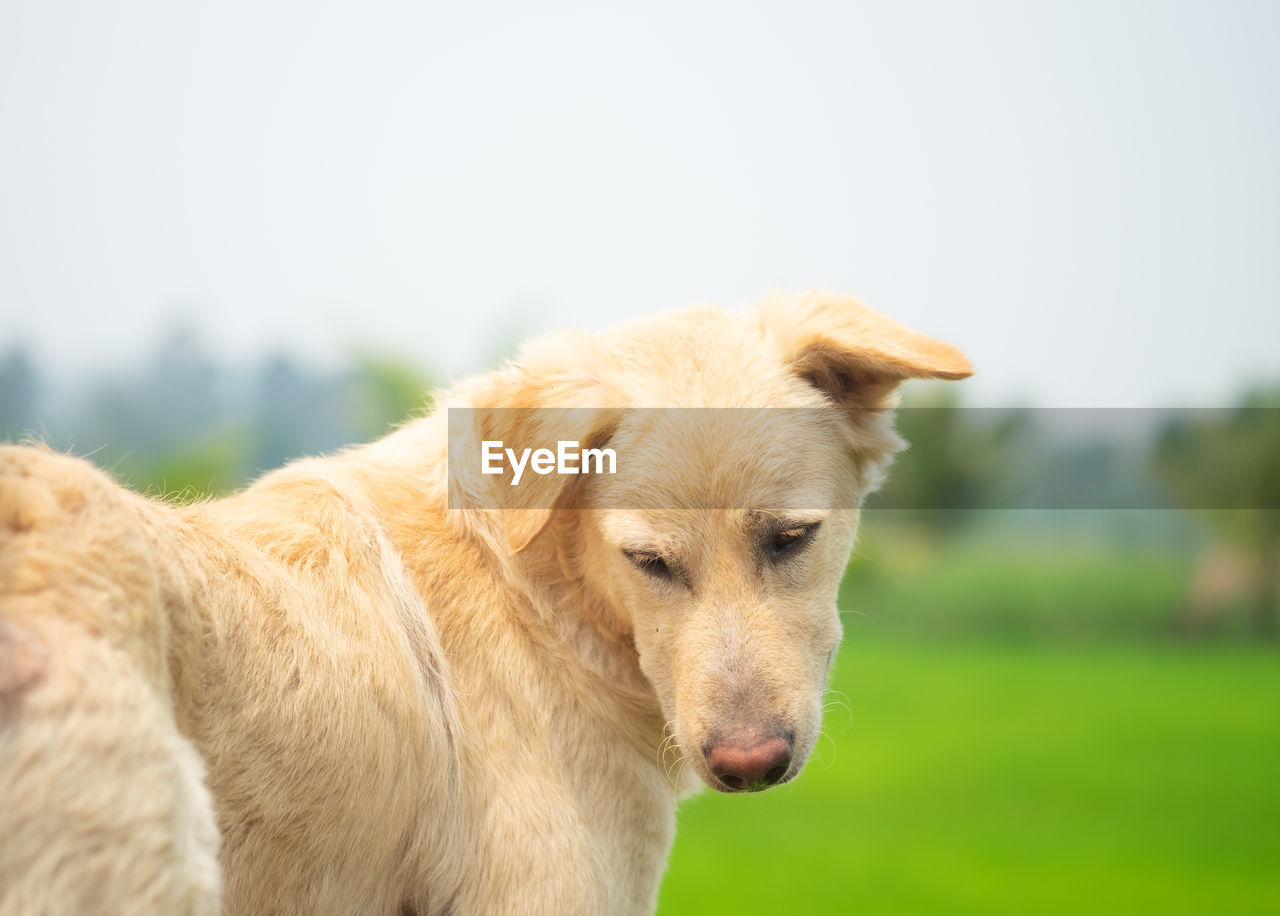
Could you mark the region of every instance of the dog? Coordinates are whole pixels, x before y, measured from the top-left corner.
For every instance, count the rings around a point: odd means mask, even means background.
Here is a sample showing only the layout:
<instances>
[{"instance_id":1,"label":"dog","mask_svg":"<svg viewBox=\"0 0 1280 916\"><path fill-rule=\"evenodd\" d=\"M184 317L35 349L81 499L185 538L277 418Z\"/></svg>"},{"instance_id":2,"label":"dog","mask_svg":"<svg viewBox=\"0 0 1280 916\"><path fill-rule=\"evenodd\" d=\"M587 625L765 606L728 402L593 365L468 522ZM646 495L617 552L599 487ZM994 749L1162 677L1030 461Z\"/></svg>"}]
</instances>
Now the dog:
<instances>
[{"instance_id":1,"label":"dog","mask_svg":"<svg viewBox=\"0 0 1280 916\"><path fill-rule=\"evenodd\" d=\"M828 674L841 633L834 596L855 537L859 504L900 446L889 409L906 378L964 379L973 369L959 350L905 328L846 296L812 293L775 297L745 314L704 307L655 317L600 334L562 333L531 344L503 369L459 382L436 400L436 409L371 444L285 466L229 498L178 505L127 491L87 462L37 446L0 448L0 913L378 914L651 913L674 833L676 801L702 785L727 793L756 791L794 778L816 742ZM546 472L555 442L602 456L611 451L619 471Z\"/></svg>"}]
</instances>

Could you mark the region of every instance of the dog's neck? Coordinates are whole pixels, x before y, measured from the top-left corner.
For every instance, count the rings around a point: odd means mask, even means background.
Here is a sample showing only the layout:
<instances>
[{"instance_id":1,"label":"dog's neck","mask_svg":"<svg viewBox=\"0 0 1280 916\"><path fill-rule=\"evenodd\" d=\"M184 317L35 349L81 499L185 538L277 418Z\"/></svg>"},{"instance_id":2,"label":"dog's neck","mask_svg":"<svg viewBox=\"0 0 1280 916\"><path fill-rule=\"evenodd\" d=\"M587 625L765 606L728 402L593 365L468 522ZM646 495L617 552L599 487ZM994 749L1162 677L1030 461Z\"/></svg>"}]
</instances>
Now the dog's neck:
<instances>
[{"instance_id":1,"label":"dog's neck","mask_svg":"<svg viewBox=\"0 0 1280 916\"><path fill-rule=\"evenodd\" d=\"M631 626L624 613L591 587L583 568L578 526L571 514L553 519L544 532L517 557L517 568L535 613L547 623L549 632L556 640L572 640L584 670L612 689L628 693L627 705L632 708L641 705L652 706L655 716L659 716L657 698L650 683L642 672ZM658 717L655 744L661 740L661 721Z\"/></svg>"},{"instance_id":2,"label":"dog's neck","mask_svg":"<svg viewBox=\"0 0 1280 916\"><path fill-rule=\"evenodd\" d=\"M653 689L641 670L630 627L624 616L591 590L582 573L573 527L568 518L556 519L520 553L510 557L498 532L479 530L472 525L494 517L486 513L479 519L449 510L444 482L445 456L434 418L410 425L362 451L376 460L358 463L361 475L392 476L395 482L366 480L363 484L388 535L422 594L444 598L426 606L448 652L451 642L473 640L476 631L519 633L521 639L539 642L553 650L541 654L548 659L565 660L565 648L572 648L571 664L560 663L547 675L574 680L574 695L586 697L626 734L635 747L662 768L659 750L666 736L664 715ZM483 568L526 598L517 605L502 603L482 608L489 619L460 618L458 608L466 607L470 616L478 612L474 601L448 600L456 585L437 561L443 539L455 543L451 555Z\"/></svg>"},{"instance_id":3,"label":"dog's neck","mask_svg":"<svg viewBox=\"0 0 1280 916\"><path fill-rule=\"evenodd\" d=\"M653 687L642 671L632 628L624 613L593 588L584 572L578 535L580 531L572 512L553 520L544 532L519 555L517 566L530 599L531 610L546 627L547 638L573 646L582 677L588 680L580 686L599 697L608 697L615 708L617 724L624 724L634 746L659 768L676 794L687 795L700 784L680 763L680 754Z\"/></svg>"}]
</instances>

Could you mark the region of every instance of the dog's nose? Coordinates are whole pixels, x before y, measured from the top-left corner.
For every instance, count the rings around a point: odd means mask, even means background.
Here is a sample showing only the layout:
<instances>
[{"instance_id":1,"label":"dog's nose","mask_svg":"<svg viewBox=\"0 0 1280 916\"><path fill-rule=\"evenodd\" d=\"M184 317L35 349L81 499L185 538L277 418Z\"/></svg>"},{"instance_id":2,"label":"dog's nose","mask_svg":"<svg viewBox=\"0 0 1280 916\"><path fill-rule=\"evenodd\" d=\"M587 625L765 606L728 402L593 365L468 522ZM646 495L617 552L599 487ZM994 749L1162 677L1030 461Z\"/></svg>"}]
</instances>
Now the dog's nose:
<instances>
[{"instance_id":1,"label":"dog's nose","mask_svg":"<svg viewBox=\"0 0 1280 916\"><path fill-rule=\"evenodd\" d=\"M766 788L779 782L785 777L790 767L794 743L783 735L770 735L762 738L752 736L744 740L719 742L705 752L709 771L727 791L753 791Z\"/></svg>"}]
</instances>

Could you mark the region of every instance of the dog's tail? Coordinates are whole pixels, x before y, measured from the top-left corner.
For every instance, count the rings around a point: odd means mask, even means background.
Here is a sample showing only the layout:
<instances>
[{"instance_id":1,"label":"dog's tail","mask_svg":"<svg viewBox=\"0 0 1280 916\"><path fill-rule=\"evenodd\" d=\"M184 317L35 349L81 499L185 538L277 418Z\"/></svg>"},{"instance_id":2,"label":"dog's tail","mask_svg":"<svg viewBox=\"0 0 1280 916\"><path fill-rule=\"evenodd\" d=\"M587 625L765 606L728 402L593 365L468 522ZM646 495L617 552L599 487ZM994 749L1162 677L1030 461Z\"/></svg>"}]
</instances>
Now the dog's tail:
<instances>
[{"instance_id":1,"label":"dog's tail","mask_svg":"<svg viewBox=\"0 0 1280 916\"><path fill-rule=\"evenodd\" d=\"M0 915L40 912L114 913L135 912L217 913L219 905L216 828L199 758L176 728L167 692L163 618L151 555L131 497L89 464L39 448L1 447L0 452Z\"/></svg>"}]
</instances>

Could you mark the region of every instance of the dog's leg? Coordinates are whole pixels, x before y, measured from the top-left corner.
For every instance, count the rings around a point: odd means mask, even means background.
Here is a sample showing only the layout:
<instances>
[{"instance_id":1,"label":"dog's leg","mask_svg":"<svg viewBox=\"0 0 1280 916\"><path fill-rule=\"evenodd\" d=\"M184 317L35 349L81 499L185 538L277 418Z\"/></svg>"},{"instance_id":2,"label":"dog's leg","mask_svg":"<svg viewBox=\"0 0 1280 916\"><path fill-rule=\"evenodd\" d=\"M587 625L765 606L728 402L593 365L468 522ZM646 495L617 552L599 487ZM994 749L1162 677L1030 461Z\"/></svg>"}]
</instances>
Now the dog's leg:
<instances>
[{"instance_id":1,"label":"dog's leg","mask_svg":"<svg viewBox=\"0 0 1280 916\"><path fill-rule=\"evenodd\" d=\"M219 910L217 836L211 801L202 783L202 767L194 751L173 725L171 714L123 652L62 621L44 621L36 628L11 624L0 651L0 672L10 671L12 684L0 725L0 914L116 914L129 913L216 914Z\"/></svg>"},{"instance_id":2,"label":"dog's leg","mask_svg":"<svg viewBox=\"0 0 1280 916\"><path fill-rule=\"evenodd\" d=\"M107 914L140 913L213 914L219 910L218 840L211 801L197 754L177 730L169 697L165 657L166 624L161 614L154 565L129 496L87 463L37 449L0 448L0 914Z\"/></svg>"}]
</instances>

